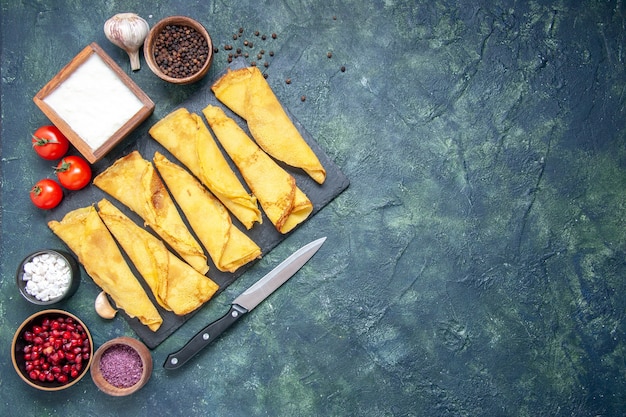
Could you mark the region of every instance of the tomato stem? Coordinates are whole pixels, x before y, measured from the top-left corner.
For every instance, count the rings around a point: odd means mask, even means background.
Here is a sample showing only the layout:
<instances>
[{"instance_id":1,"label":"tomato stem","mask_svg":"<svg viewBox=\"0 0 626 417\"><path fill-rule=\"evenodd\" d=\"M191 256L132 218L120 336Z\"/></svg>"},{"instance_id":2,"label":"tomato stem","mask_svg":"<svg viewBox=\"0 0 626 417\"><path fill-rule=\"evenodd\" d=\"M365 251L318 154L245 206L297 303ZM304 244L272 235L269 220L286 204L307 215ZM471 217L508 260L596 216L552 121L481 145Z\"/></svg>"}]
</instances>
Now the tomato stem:
<instances>
[{"instance_id":1,"label":"tomato stem","mask_svg":"<svg viewBox=\"0 0 626 417\"><path fill-rule=\"evenodd\" d=\"M34 135L32 135L32 139L36 140L33 143L33 147L38 146L43 146L50 143L55 144L59 143L60 142L55 139L51 139L41 138Z\"/></svg>"},{"instance_id":2,"label":"tomato stem","mask_svg":"<svg viewBox=\"0 0 626 417\"><path fill-rule=\"evenodd\" d=\"M55 166L55 171L56 173L61 172L65 172L69 170L71 166L71 163L67 162L64 158L56 168Z\"/></svg>"}]
</instances>

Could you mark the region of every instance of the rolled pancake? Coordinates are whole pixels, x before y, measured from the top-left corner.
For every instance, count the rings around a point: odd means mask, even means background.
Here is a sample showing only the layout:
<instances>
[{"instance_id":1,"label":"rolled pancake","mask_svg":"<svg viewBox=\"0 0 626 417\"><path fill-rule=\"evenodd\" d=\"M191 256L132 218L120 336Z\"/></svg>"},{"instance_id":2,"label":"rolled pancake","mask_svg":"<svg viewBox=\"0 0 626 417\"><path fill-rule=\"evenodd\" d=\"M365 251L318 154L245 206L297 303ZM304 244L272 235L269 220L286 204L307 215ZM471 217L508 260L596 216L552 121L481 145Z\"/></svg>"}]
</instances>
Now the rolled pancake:
<instances>
[{"instance_id":1,"label":"rolled pancake","mask_svg":"<svg viewBox=\"0 0 626 417\"><path fill-rule=\"evenodd\" d=\"M184 315L195 310L211 298L218 289L218 285L210 279L198 272L167 249L162 241L135 223L110 202L104 198L98 204L98 213L109 230L133 263L148 285L158 303L164 308L173 312L178 315Z\"/></svg>"},{"instance_id":2,"label":"rolled pancake","mask_svg":"<svg viewBox=\"0 0 626 417\"><path fill-rule=\"evenodd\" d=\"M301 168L319 184L325 182L326 172L318 158L301 135L283 108L259 69L255 67L246 67L236 70L230 70L213 84L211 88L217 98L239 116L246 120L249 131L260 147L271 156L291 166Z\"/></svg>"},{"instance_id":3,"label":"rolled pancake","mask_svg":"<svg viewBox=\"0 0 626 417\"><path fill-rule=\"evenodd\" d=\"M307 196L297 187L295 179L262 150L237 124L234 120L227 116L221 108L210 105L203 109L203 113L217 138L236 165L250 188L257 198L269 219L280 233L287 233L307 218L312 211L313 205Z\"/></svg>"},{"instance_id":4,"label":"rolled pancake","mask_svg":"<svg viewBox=\"0 0 626 417\"><path fill-rule=\"evenodd\" d=\"M201 274L205 274L209 268L203 249L187 228L174 203L163 183L156 173L152 164L141 156L138 151L133 151L128 155L119 159L92 181L95 185L124 204L140 216L144 221L146 225L150 227L166 242L188 263Z\"/></svg>"},{"instance_id":5,"label":"rolled pancake","mask_svg":"<svg viewBox=\"0 0 626 417\"><path fill-rule=\"evenodd\" d=\"M228 212L222 203L217 199L192 175L180 166L168 160L157 151L154 157L154 164L165 182L172 193L174 199L185 214L190 225L206 249L217 268L221 271L233 272L243 265L261 256L261 251L259 246L233 224Z\"/></svg>"},{"instance_id":6,"label":"rolled pancake","mask_svg":"<svg viewBox=\"0 0 626 417\"><path fill-rule=\"evenodd\" d=\"M97 213L93 206L77 209L66 214L61 221L51 221L47 223L50 228L75 254L87 273L99 287L111 297L118 308L122 309L131 317L137 317L139 321L153 331L157 330L163 322L162 318L126 262L115 241Z\"/></svg>"},{"instance_id":7,"label":"rolled pancake","mask_svg":"<svg viewBox=\"0 0 626 417\"><path fill-rule=\"evenodd\" d=\"M158 142L167 149L184 165L216 196L247 229L253 228L254 223L262 221L261 213L258 207L256 197L247 192L224 157L201 118L197 114L188 112L186 108L181 108L171 113L157 123L149 130L149 134Z\"/></svg>"}]
</instances>

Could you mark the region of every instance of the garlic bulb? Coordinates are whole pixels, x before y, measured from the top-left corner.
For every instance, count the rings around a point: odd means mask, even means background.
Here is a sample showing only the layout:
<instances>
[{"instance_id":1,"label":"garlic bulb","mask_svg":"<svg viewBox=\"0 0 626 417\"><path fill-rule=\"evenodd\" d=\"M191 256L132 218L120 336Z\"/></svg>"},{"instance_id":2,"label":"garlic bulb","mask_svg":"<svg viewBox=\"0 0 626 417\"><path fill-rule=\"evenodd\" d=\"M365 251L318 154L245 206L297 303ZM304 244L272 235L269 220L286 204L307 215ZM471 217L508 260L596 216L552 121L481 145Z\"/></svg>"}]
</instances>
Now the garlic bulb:
<instances>
[{"instance_id":1,"label":"garlic bulb","mask_svg":"<svg viewBox=\"0 0 626 417\"><path fill-rule=\"evenodd\" d=\"M136 14L132 13L121 13L115 15L106 21L104 25L104 31L105 35L112 43L125 50L129 56L132 70L135 71L140 69L140 61L138 52L149 32L149 24L142 18Z\"/></svg>"},{"instance_id":2,"label":"garlic bulb","mask_svg":"<svg viewBox=\"0 0 626 417\"><path fill-rule=\"evenodd\" d=\"M115 317L117 310L111 305L105 292L101 291L96 298L94 305L96 311L99 316L106 319L111 319Z\"/></svg>"}]
</instances>

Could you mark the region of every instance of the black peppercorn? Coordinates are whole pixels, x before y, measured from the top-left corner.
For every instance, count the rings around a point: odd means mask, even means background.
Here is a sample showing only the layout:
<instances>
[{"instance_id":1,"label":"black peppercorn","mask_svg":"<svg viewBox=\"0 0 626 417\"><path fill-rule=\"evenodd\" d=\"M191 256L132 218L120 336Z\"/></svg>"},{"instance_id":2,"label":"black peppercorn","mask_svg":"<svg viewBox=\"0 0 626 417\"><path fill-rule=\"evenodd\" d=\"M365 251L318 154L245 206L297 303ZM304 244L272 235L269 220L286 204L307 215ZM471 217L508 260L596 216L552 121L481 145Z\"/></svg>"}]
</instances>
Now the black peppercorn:
<instances>
[{"instance_id":1,"label":"black peppercorn","mask_svg":"<svg viewBox=\"0 0 626 417\"><path fill-rule=\"evenodd\" d=\"M156 38L153 55L157 64L164 73L169 76L175 78L184 78L193 75L199 71L207 60L209 56L209 49L207 41L198 31L191 27L183 25L168 25L164 29Z\"/></svg>"}]
</instances>

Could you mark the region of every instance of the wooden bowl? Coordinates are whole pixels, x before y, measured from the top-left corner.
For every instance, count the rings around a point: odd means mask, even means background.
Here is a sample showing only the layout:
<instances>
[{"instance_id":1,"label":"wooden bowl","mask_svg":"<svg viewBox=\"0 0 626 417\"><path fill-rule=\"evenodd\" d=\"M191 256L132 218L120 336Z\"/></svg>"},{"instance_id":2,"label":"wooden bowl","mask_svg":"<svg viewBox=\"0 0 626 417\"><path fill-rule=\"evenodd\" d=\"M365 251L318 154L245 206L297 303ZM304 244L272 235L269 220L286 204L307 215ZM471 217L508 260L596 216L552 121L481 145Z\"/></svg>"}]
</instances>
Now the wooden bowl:
<instances>
[{"instance_id":1,"label":"wooden bowl","mask_svg":"<svg viewBox=\"0 0 626 417\"><path fill-rule=\"evenodd\" d=\"M148 381L151 375L153 367L152 359L149 349L141 342L133 338L122 336L108 341L98 348L94 356L90 372L95 385L103 392L112 396L126 396L132 394L142 388Z\"/></svg>"},{"instance_id":2,"label":"wooden bowl","mask_svg":"<svg viewBox=\"0 0 626 417\"><path fill-rule=\"evenodd\" d=\"M152 114L155 106L153 102L102 48L93 41L78 54L33 97L33 101L40 109L88 161L93 164L102 158Z\"/></svg>"},{"instance_id":3,"label":"wooden bowl","mask_svg":"<svg viewBox=\"0 0 626 417\"><path fill-rule=\"evenodd\" d=\"M206 75L212 63L213 57L213 46L211 38L206 29L197 21L191 18L184 16L170 16L159 21L152 27L144 42L144 56L147 63L152 72L160 78L168 82L175 84L190 84L198 81ZM184 77L176 77L166 74L155 58L155 52L157 39L162 32L166 30L168 26L184 26L189 27L200 33L207 43L208 50L206 59L203 64L196 72Z\"/></svg>"},{"instance_id":4,"label":"wooden bowl","mask_svg":"<svg viewBox=\"0 0 626 417\"><path fill-rule=\"evenodd\" d=\"M61 302L72 296L76 291L80 282L80 274L78 264L71 254L65 251L53 250L49 249L35 252L29 255L23 259L18 268L16 274L16 283L21 294L27 301L37 305L49 305ZM70 278L69 283L60 295L53 298L46 298L38 297L27 290L28 281L24 280L25 273L24 266L34 259L43 255L50 255L55 256L63 260L69 268Z\"/></svg>"},{"instance_id":5,"label":"wooden bowl","mask_svg":"<svg viewBox=\"0 0 626 417\"><path fill-rule=\"evenodd\" d=\"M65 389L75 384L83 378L89 368L92 361L93 353L93 341L90 333L86 325L76 316L66 311L54 309L40 311L30 316L19 326L13 338L11 352L11 357L14 368L22 380L32 387L44 391L56 391ZM79 324L85 331L89 345L86 352L80 352L83 359L87 354L87 358L82 360L80 369L75 377L70 377L67 382L34 380L29 377L28 365L25 357L25 349L34 344L25 333L32 331L34 326L38 326L44 330L43 320L48 319L52 320L62 318L67 321L68 319L72 320L74 324ZM69 363L64 358L57 366Z\"/></svg>"}]
</instances>

